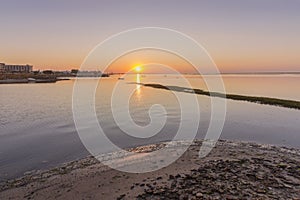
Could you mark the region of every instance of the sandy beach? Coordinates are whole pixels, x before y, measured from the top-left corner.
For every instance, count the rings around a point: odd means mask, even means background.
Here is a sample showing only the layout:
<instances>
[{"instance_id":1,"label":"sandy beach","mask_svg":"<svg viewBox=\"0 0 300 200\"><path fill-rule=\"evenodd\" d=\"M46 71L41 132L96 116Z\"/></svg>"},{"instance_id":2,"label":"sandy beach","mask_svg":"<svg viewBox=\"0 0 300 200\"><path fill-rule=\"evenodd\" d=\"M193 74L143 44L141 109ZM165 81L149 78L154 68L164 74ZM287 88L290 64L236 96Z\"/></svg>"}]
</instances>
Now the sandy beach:
<instances>
[{"instance_id":1,"label":"sandy beach","mask_svg":"<svg viewBox=\"0 0 300 200\"><path fill-rule=\"evenodd\" d=\"M64 164L63 166L46 171L29 172L19 179L11 180L1 184L0 199L300 199L300 151L296 149L249 143L223 141L219 141L214 149L207 157L200 159L197 155L202 142L196 140L181 158L169 166L157 171L141 174L136 174L121 172L105 166L92 157ZM134 148L129 150L144 154L153 151L165 144L152 145ZM122 165L139 165L142 159L130 160L124 158ZM183 145L179 143L177 147L173 145L171 152Z\"/></svg>"}]
</instances>

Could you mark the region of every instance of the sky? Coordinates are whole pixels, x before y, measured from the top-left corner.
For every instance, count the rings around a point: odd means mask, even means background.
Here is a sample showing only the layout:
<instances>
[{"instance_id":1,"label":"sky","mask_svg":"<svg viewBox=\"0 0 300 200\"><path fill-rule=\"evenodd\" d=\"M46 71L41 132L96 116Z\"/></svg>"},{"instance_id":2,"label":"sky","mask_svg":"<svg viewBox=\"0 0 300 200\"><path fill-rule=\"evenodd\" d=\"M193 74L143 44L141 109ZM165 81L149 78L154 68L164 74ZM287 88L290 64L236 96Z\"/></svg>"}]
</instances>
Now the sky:
<instances>
[{"instance_id":1,"label":"sky","mask_svg":"<svg viewBox=\"0 0 300 200\"><path fill-rule=\"evenodd\" d=\"M300 71L300 0L180 0L48 0L0 0L0 62L11 64L32 64L35 69L42 69L67 70L79 67L92 49L110 36L129 29L141 27L162 27L177 30L193 38L207 50L221 72L227 73L234 72L263 72L286 71ZM116 71L128 70L132 64L146 62L141 57L148 61L152 58L157 62L153 53L149 56L147 50L136 56L130 55L126 62L116 61L119 65ZM166 61L169 65L182 64L181 68L183 72L187 66L176 58L163 54Z\"/></svg>"}]
</instances>

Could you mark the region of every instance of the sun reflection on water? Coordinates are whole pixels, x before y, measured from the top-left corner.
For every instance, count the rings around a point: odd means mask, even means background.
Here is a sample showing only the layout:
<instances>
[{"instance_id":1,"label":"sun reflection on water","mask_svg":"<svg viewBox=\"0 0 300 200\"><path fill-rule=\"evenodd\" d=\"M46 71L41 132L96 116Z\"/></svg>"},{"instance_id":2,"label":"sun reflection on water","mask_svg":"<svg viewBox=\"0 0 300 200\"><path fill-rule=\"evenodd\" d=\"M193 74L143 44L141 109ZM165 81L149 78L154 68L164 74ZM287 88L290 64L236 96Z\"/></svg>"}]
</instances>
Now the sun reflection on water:
<instances>
[{"instance_id":1,"label":"sun reflection on water","mask_svg":"<svg viewBox=\"0 0 300 200\"><path fill-rule=\"evenodd\" d=\"M137 82L136 88L137 92L139 92L141 87L140 82L141 84L140 78L140 74L136 74L136 84Z\"/></svg>"}]
</instances>

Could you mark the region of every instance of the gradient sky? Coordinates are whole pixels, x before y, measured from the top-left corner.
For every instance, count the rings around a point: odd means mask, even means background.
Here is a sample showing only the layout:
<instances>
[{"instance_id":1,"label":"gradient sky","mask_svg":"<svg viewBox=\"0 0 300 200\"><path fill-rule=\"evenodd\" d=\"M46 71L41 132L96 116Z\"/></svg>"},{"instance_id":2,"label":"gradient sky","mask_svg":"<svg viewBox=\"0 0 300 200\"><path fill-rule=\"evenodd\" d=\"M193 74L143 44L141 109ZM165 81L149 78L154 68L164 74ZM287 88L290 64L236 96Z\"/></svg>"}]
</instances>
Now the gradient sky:
<instances>
[{"instance_id":1,"label":"gradient sky","mask_svg":"<svg viewBox=\"0 0 300 200\"><path fill-rule=\"evenodd\" d=\"M205 1L197 0L192 1L162 0L66 0L0 0L0 62L22 64L28 63L34 65L34 69L65 69L78 68L89 52L99 43L111 35L128 29L147 26L155 26L175 29L192 37L206 48L222 72L284 71L300 71L300 0L209 0Z\"/></svg>"}]
</instances>

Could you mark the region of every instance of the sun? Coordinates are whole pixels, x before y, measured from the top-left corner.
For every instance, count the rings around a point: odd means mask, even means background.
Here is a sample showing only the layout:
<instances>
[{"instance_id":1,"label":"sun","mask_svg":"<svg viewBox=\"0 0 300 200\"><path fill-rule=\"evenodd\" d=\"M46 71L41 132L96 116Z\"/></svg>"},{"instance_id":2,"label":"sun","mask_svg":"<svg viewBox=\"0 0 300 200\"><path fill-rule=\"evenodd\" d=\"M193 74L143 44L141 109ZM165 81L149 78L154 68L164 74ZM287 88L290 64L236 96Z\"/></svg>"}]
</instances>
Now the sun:
<instances>
[{"instance_id":1,"label":"sun","mask_svg":"<svg viewBox=\"0 0 300 200\"><path fill-rule=\"evenodd\" d=\"M133 69L137 72L141 72L142 71L142 67L141 66L137 66Z\"/></svg>"}]
</instances>

